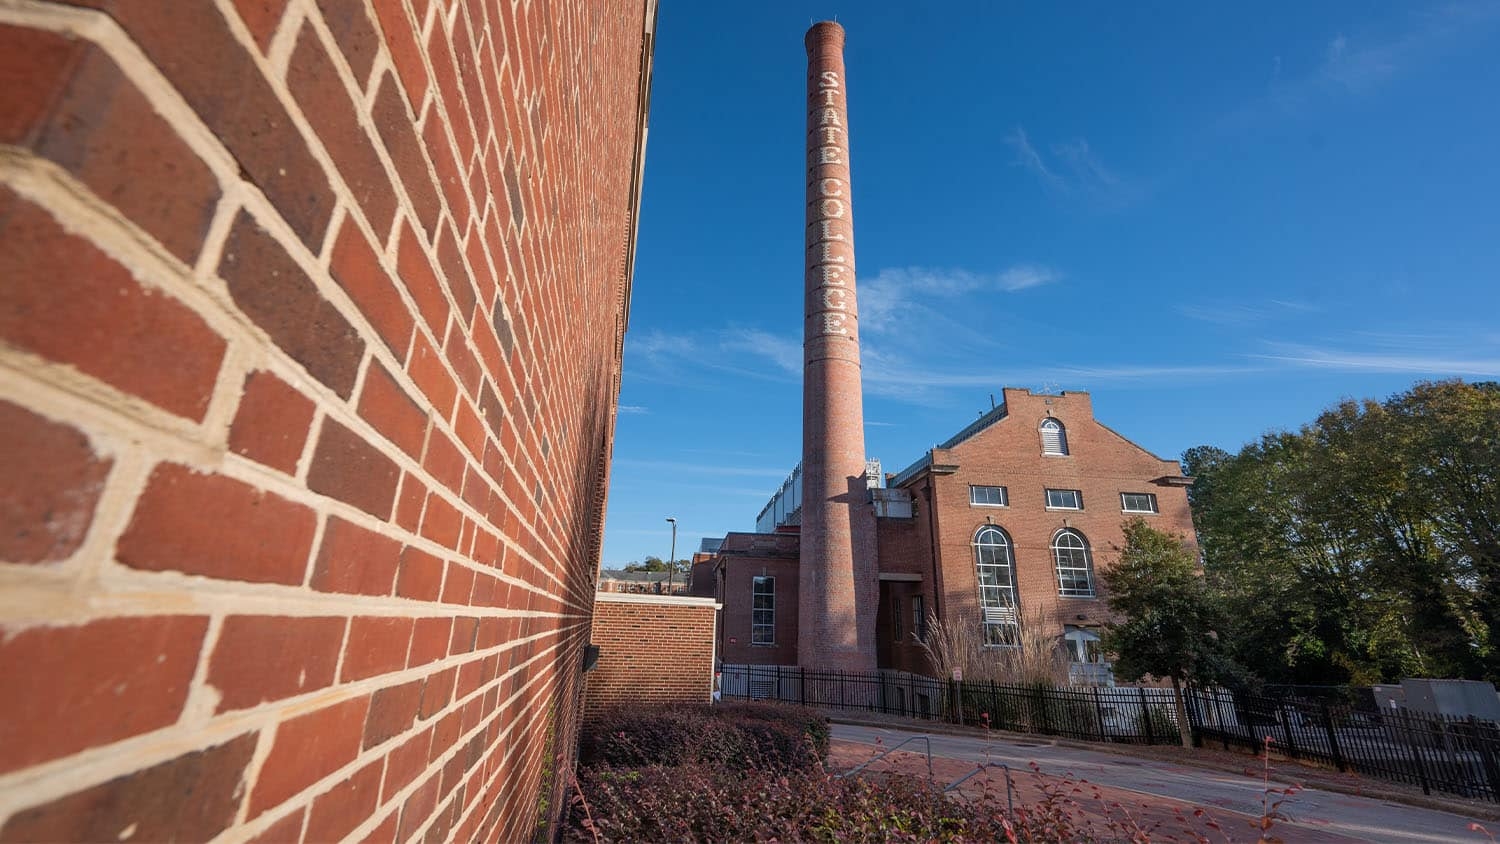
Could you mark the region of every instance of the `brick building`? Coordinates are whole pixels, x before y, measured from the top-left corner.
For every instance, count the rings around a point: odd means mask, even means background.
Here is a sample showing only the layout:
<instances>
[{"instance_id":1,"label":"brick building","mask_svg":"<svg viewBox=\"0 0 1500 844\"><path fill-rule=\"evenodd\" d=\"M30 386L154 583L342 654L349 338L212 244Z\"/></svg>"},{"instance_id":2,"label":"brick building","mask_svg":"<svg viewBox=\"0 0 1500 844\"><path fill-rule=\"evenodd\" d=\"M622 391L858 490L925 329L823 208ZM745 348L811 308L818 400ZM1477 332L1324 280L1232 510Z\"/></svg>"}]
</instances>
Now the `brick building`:
<instances>
[{"instance_id":1,"label":"brick building","mask_svg":"<svg viewBox=\"0 0 1500 844\"><path fill-rule=\"evenodd\" d=\"M582 652L589 639L643 169L656 0L443 2L424 0L32 0L0 4L0 441L0 840L525 840L556 818L580 706Z\"/></svg>"},{"instance_id":2,"label":"brick building","mask_svg":"<svg viewBox=\"0 0 1500 844\"><path fill-rule=\"evenodd\" d=\"M1097 631L1109 618L1097 572L1111 563L1123 541L1123 522L1139 515L1158 529L1192 538L1192 523L1180 464L1154 456L1096 420L1088 393L1046 395L1006 388L1004 402L867 493L875 512L879 594L874 645L880 668L927 672L926 658L919 645L929 615L972 623L988 645L1002 648L1014 640L1019 611L1038 615L1074 658L1077 682L1108 682L1107 669L1098 666ZM719 647L726 664L796 665L797 618L783 609L798 602L800 529L797 509L773 500L763 512L779 513L777 533L728 533L715 557L694 567L693 593L713 595L724 604ZM795 492L796 472L776 496Z\"/></svg>"},{"instance_id":3,"label":"brick building","mask_svg":"<svg viewBox=\"0 0 1500 844\"><path fill-rule=\"evenodd\" d=\"M595 604L592 641L599 649L598 663L586 676L583 713L587 718L613 707L649 707L672 703L709 703L713 689L716 658L714 635L718 605L713 599L673 595L602 593Z\"/></svg>"}]
</instances>

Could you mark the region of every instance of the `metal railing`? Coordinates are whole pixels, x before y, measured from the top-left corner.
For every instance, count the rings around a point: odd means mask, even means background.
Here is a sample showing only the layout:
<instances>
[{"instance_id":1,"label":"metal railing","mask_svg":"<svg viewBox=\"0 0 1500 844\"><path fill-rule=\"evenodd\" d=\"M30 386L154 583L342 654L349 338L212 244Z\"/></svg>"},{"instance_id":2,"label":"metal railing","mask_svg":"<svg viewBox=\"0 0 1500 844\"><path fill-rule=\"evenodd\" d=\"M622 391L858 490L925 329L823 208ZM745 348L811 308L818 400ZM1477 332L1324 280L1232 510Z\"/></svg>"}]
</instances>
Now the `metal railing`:
<instances>
[{"instance_id":1,"label":"metal railing","mask_svg":"<svg viewBox=\"0 0 1500 844\"><path fill-rule=\"evenodd\" d=\"M1363 776L1420 786L1425 793L1439 792L1500 802L1500 726L1494 722L1399 710L1370 710L1330 696L1258 695L1225 689L1185 690L1184 702L1193 744L1259 751L1268 737L1275 751L1295 759L1318 762ZM1177 710L1171 689L1118 687L1062 688L1005 685L991 682L945 681L902 672L871 674L807 671L791 666L725 666L720 687L725 698L775 699L820 708L881 713L979 727L1065 737L1085 741L1161 744L1180 744Z\"/></svg>"}]
</instances>

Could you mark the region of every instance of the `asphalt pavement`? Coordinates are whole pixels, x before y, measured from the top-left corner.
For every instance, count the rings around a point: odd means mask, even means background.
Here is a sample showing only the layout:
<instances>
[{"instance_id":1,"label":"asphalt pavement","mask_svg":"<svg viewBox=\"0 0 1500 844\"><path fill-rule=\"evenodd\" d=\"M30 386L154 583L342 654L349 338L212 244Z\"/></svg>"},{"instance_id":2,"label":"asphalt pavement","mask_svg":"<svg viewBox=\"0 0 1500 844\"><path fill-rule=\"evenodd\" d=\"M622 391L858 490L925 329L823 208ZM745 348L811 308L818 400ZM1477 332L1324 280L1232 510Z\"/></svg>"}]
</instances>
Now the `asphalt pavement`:
<instances>
[{"instance_id":1,"label":"asphalt pavement","mask_svg":"<svg viewBox=\"0 0 1500 844\"><path fill-rule=\"evenodd\" d=\"M1209 810L1226 810L1259 818L1265 786L1259 778L1032 741L1013 736L991 740L880 727L832 723L833 739L891 747L914 735L929 735L933 756L973 762L995 761L1023 771L1034 761L1044 774L1082 778L1104 786L1184 801ZM1384 802L1380 800L1306 788L1287 799L1280 810L1292 820L1276 829L1288 843L1298 841L1297 830L1331 832L1361 841L1412 844L1490 841L1485 834L1468 829L1477 820L1451 813ZM903 748L920 753L924 747L919 741Z\"/></svg>"}]
</instances>

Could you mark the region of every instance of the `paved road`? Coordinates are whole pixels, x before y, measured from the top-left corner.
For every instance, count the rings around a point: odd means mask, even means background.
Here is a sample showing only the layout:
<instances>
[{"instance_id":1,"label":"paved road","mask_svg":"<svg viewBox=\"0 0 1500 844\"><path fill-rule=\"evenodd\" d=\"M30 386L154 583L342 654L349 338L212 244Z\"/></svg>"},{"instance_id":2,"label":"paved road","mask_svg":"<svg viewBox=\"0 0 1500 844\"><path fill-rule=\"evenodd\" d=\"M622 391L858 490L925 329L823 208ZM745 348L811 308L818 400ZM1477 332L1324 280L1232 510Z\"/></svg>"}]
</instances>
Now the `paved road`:
<instances>
[{"instance_id":1,"label":"paved road","mask_svg":"<svg viewBox=\"0 0 1500 844\"><path fill-rule=\"evenodd\" d=\"M990 760L1023 770L1032 762L1040 764L1043 773L1055 775L1071 774L1105 786L1184 801L1209 809L1227 810L1259 818L1264 787L1260 780L1245 776L1102 752L1032 743L1016 739L992 741L976 738L931 734L933 756L975 762ZM1298 841L1297 831L1333 833L1361 841L1413 844L1436 842L1488 842L1488 838L1467 828L1475 820L1454 814L1308 788L1291 797L1281 810L1295 821L1289 825L1278 824L1277 829L1288 842ZM878 739L888 748L919 732L833 723L832 736L836 739L873 745ZM920 752L921 743L906 746Z\"/></svg>"}]
</instances>

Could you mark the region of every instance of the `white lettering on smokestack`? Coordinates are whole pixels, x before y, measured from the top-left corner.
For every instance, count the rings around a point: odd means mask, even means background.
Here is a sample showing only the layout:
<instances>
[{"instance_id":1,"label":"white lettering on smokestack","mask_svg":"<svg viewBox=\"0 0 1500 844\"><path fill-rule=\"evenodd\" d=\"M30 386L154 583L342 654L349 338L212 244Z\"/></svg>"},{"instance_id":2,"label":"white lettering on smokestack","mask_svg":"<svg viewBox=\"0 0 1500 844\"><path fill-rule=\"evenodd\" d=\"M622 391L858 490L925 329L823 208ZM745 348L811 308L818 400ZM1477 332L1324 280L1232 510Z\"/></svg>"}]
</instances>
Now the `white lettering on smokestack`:
<instances>
[{"instance_id":1,"label":"white lettering on smokestack","mask_svg":"<svg viewBox=\"0 0 1500 844\"><path fill-rule=\"evenodd\" d=\"M873 516L866 491L852 196L848 139L850 127L842 51L843 31L836 23L817 23L808 33L804 303L803 488L799 568L798 663L806 668L864 671L875 670L874 614L878 599Z\"/></svg>"}]
</instances>

